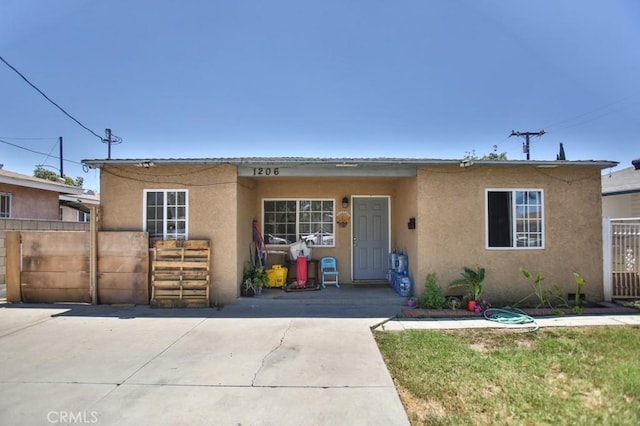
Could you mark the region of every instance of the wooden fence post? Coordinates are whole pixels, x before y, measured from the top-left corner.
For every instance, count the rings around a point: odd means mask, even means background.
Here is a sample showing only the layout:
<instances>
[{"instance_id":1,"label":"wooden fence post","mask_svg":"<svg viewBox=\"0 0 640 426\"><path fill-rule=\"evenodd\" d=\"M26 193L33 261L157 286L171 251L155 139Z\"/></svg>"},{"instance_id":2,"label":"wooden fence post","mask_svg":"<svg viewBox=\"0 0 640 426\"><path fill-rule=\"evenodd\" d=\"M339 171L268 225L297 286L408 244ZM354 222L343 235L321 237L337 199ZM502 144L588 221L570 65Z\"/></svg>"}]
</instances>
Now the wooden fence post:
<instances>
[{"instance_id":1,"label":"wooden fence post","mask_svg":"<svg viewBox=\"0 0 640 426\"><path fill-rule=\"evenodd\" d=\"M22 302L21 293L21 272L20 268L21 260L21 233L17 231L7 231L5 236L6 256L6 296L7 302L14 303L18 303Z\"/></svg>"}]
</instances>

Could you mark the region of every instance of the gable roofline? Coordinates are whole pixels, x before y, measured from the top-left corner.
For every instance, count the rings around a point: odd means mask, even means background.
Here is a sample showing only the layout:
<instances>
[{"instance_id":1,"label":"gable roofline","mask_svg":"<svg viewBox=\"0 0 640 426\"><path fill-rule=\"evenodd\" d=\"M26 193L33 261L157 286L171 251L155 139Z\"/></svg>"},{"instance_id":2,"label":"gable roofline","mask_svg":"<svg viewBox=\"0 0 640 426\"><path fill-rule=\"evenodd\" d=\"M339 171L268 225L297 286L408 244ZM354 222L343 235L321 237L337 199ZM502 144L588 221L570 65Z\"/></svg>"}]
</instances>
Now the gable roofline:
<instances>
[{"instance_id":1,"label":"gable roofline","mask_svg":"<svg viewBox=\"0 0 640 426\"><path fill-rule=\"evenodd\" d=\"M82 188L77 187L61 183L22 174L1 169L0 170L0 183L29 188L55 192L62 194L82 194L83 190Z\"/></svg>"},{"instance_id":2,"label":"gable roofline","mask_svg":"<svg viewBox=\"0 0 640 426\"><path fill-rule=\"evenodd\" d=\"M81 162L92 168L100 168L106 166L129 166L150 167L158 165L230 165L241 166L264 165L313 165L319 167L342 167L411 166L458 166L462 167L477 166L522 166L548 168L572 166L593 167L604 169L617 166L618 162L603 160L578 160L574 161L558 160L548 161L526 160L478 160L411 158L382 157L376 158L359 158L355 157L333 158L305 157L231 157L227 158L148 158L126 159L86 159Z\"/></svg>"}]
</instances>

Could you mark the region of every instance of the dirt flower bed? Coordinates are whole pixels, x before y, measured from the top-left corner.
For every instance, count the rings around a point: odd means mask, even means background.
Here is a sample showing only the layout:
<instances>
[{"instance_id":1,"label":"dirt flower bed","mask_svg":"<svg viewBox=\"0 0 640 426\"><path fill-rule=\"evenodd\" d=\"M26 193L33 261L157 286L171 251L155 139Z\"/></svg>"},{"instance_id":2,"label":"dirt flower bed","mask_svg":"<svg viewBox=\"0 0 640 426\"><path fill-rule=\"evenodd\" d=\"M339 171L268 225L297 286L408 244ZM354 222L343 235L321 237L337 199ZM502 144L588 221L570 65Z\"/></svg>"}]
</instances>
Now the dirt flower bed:
<instances>
[{"instance_id":1,"label":"dirt flower bed","mask_svg":"<svg viewBox=\"0 0 640 426\"><path fill-rule=\"evenodd\" d=\"M484 313L478 312L474 312L462 309L453 310L451 309L432 309L410 308L409 307L401 309L401 316L405 318L443 318L474 317L482 318ZM622 306L615 303L603 303L595 304L583 308L583 315L621 315L640 314L640 310L629 307ZM531 316L536 317L564 315L577 315L569 308L560 308L556 309L544 308L521 308L524 312Z\"/></svg>"}]
</instances>

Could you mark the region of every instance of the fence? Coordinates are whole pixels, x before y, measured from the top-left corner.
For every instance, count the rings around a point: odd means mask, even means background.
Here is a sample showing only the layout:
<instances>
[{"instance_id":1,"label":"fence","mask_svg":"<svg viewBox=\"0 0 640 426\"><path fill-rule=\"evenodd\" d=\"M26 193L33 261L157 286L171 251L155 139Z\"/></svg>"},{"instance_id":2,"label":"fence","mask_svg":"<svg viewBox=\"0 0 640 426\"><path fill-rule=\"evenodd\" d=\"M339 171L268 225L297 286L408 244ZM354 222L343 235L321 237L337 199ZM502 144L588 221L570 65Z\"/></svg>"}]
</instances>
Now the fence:
<instances>
[{"instance_id":1,"label":"fence","mask_svg":"<svg viewBox=\"0 0 640 426\"><path fill-rule=\"evenodd\" d=\"M52 221L48 220L12 219L4 218L0 220L0 285L6 284L6 254L5 237L6 231L89 231L90 227L90 223L82 222Z\"/></svg>"},{"instance_id":2,"label":"fence","mask_svg":"<svg viewBox=\"0 0 640 426\"><path fill-rule=\"evenodd\" d=\"M640 218L620 219L606 219L604 224L604 245L605 295L608 286L611 299L640 299Z\"/></svg>"},{"instance_id":3,"label":"fence","mask_svg":"<svg viewBox=\"0 0 640 426\"><path fill-rule=\"evenodd\" d=\"M91 231L7 231L6 236L6 257L7 301L12 302L45 303L68 302L99 303L124 303L149 304L148 277L149 258L148 245L148 235L143 232L98 232L93 239Z\"/></svg>"}]
</instances>

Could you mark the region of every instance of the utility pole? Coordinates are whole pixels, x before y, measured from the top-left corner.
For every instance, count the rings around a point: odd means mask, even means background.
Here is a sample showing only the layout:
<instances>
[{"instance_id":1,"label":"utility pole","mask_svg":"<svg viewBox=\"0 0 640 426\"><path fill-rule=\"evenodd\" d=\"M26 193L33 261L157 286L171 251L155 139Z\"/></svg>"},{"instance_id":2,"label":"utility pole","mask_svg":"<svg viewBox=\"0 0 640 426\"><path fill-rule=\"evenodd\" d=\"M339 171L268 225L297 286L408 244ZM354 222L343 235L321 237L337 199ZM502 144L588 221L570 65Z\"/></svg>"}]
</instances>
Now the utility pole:
<instances>
[{"instance_id":1,"label":"utility pole","mask_svg":"<svg viewBox=\"0 0 640 426\"><path fill-rule=\"evenodd\" d=\"M59 138L59 144L60 156L59 154L60 160L60 177L64 178L63 163L63 138L61 135Z\"/></svg>"},{"instance_id":2,"label":"utility pole","mask_svg":"<svg viewBox=\"0 0 640 426\"><path fill-rule=\"evenodd\" d=\"M107 144L108 146L108 159L111 159L111 147L112 145L116 145L122 143L122 138L118 136L113 134L111 129L107 128L108 129L105 129L106 138L101 138L102 142Z\"/></svg>"},{"instance_id":3,"label":"utility pole","mask_svg":"<svg viewBox=\"0 0 640 426\"><path fill-rule=\"evenodd\" d=\"M107 138L106 137L106 142L108 145L108 155L107 159L111 159L111 151L112 137L112 133L111 129L107 128L105 131Z\"/></svg>"},{"instance_id":4,"label":"utility pole","mask_svg":"<svg viewBox=\"0 0 640 426\"><path fill-rule=\"evenodd\" d=\"M514 136L521 137L525 137L525 141L523 144L523 151L526 155L526 160L530 160L530 136L537 136L539 137L547 133L543 130L537 132L520 132L512 131L509 137Z\"/></svg>"}]
</instances>

